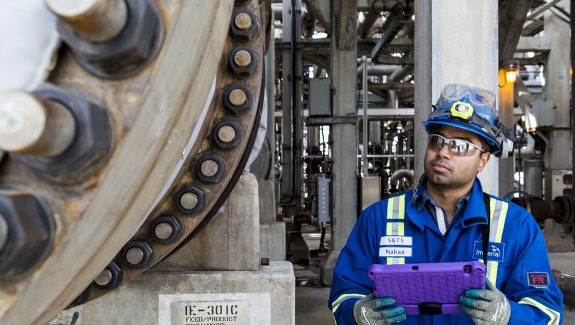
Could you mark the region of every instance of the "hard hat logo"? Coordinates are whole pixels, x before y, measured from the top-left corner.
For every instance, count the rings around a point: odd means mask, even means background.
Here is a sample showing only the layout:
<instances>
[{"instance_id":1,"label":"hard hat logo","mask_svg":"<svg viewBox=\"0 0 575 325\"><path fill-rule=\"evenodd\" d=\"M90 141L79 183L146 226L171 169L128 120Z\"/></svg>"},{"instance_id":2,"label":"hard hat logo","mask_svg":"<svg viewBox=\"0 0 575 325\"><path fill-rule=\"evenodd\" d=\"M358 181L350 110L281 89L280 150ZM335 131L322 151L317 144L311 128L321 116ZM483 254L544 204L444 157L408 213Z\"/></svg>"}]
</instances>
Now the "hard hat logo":
<instances>
[{"instance_id":1,"label":"hard hat logo","mask_svg":"<svg viewBox=\"0 0 575 325\"><path fill-rule=\"evenodd\" d=\"M459 101L453 103L450 110L452 116L461 118L466 120L470 118L473 114L474 111L472 106L470 104Z\"/></svg>"}]
</instances>

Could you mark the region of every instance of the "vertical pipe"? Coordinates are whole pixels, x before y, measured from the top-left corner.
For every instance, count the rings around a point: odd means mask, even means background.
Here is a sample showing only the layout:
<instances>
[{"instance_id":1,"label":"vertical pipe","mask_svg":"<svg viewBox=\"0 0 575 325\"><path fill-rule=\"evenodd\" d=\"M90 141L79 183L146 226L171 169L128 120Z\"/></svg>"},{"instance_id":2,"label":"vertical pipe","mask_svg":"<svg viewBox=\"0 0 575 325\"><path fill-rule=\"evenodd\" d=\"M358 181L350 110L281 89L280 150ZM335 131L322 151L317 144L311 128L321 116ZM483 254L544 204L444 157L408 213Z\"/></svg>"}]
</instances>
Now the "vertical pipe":
<instances>
[{"instance_id":1,"label":"vertical pipe","mask_svg":"<svg viewBox=\"0 0 575 325\"><path fill-rule=\"evenodd\" d=\"M572 72L573 66L573 62L575 62L575 19L570 19L571 37L570 59L571 83L571 102L570 100L571 108L571 129L572 151L572 177L575 177L575 104L573 98L573 94L575 94L575 80ZM575 0L570 0L570 6L571 12L575 7ZM571 193L573 201L575 203L575 191L572 190Z\"/></svg>"},{"instance_id":2,"label":"vertical pipe","mask_svg":"<svg viewBox=\"0 0 575 325\"><path fill-rule=\"evenodd\" d=\"M297 175L296 168L299 168L299 164L296 161L301 154L298 148L298 143L299 139L298 137L299 131L297 106L296 101L300 99L297 96L297 84L296 79L297 73L296 62L296 36L297 28L296 13L297 15L296 6L296 0L291 0L291 44L290 48L291 54L291 78L292 76L291 91L292 98L291 102L292 124L292 155L291 159L292 165L292 188L291 192L294 197L296 196L300 189L297 188Z\"/></svg>"},{"instance_id":3,"label":"vertical pipe","mask_svg":"<svg viewBox=\"0 0 575 325\"><path fill-rule=\"evenodd\" d=\"M421 121L425 120L431 111L432 99L432 37L434 36L432 30L432 1L426 0L415 0L415 38L414 42L415 46L415 100L414 123L414 142L415 167L414 175L417 180L423 173L423 160L427 139L426 131L421 127Z\"/></svg>"},{"instance_id":4,"label":"vertical pipe","mask_svg":"<svg viewBox=\"0 0 575 325\"><path fill-rule=\"evenodd\" d=\"M363 123L362 140L363 144L362 159L362 177L368 176L368 163L367 159L368 147L368 116L367 112L368 108L367 101L368 101L367 78L367 59L365 55L362 58L362 68L363 66L362 76L363 110Z\"/></svg>"}]
</instances>

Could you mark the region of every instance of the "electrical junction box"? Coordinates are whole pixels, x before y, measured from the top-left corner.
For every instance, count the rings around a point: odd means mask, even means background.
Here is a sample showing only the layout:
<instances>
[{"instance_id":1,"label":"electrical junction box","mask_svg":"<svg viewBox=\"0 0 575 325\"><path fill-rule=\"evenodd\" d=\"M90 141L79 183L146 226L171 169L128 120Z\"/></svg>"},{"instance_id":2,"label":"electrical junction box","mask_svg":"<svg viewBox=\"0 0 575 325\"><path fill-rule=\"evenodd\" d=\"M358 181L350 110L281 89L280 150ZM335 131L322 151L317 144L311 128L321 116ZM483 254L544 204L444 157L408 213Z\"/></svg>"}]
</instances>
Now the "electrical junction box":
<instances>
[{"instance_id":1,"label":"electrical junction box","mask_svg":"<svg viewBox=\"0 0 575 325\"><path fill-rule=\"evenodd\" d=\"M331 180L328 178L318 177L317 182L318 180L317 202L318 208L317 206L318 212L318 223L326 223L331 222L330 213L330 186Z\"/></svg>"},{"instance_id":2,"label":"electrical junction box","mask_svg":"<svg viewBox=\"0 0 575 325\"><path fill-rule=\"evenodd\" d=\"M331 116L331 79L309 79L309 116Z\"/></svg>"}]
</instances>

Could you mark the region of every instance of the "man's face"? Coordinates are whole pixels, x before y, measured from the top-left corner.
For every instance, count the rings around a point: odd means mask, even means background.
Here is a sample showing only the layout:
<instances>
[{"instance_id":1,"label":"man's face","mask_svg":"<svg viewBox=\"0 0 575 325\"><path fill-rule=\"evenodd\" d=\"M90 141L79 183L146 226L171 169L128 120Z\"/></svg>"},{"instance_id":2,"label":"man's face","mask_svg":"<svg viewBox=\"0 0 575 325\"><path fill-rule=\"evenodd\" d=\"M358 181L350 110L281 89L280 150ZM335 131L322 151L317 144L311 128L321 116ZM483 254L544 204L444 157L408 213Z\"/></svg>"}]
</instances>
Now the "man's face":
<instances>
[{"instance_id":1,"label":"man's face","mask_svg":"<svg viewBox=\"0 0 575 325\"><path fill-rule=\"evenodd\" d=\"M428 143L425 155L424 169L430 185L435 187L456 189L470 187L476 177L477 173L481 171L489 160L490 154L486 152L482 154L481 150L475 150L471 155L459 155L451 151L445 143L439 150L435 146ZM439 125L432 134L437 134L448 139L461 139L472 143L481 148L482 146L479 136L466 130L450 126Z\"/></svg>"}]
</instances>

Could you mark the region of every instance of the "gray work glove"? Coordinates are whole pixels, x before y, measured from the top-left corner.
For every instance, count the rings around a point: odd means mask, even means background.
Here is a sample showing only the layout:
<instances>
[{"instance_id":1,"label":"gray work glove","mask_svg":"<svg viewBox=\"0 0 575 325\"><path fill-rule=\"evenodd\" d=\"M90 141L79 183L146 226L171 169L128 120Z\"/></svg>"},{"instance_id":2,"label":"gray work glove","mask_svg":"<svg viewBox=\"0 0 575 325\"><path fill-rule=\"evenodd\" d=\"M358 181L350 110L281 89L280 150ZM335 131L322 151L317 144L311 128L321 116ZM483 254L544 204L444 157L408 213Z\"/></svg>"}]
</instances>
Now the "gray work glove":
<instances>
[{"instance_id":1,"label":"gray work glove","mask_svg":"<svg viewBox=\"0 0 575 325\"><path fill-rule=\"evenodd\" d=\"M486 278L486 289L470 289L466 290L465 294L460 296L460 306L462 310L470 316L476 325L506 325L509 321L511 313L511 308L505 295L501 292Z\"/></svg>"},{"instance_id":2,"label":"gray work glove","mask_svg":"<svg viewBox=\"0 0 575 325\"><path fill-rule=\"evenodd\" d=\"M376 298L374 294L370 294L355 303L353 311L355 321L359 325L379 325L381 324L386 325L405 320L406 316L404 308L399 306L389 306L397 302L394 298L388 297L384 297Z\"/></svg>"}]
</instances>

